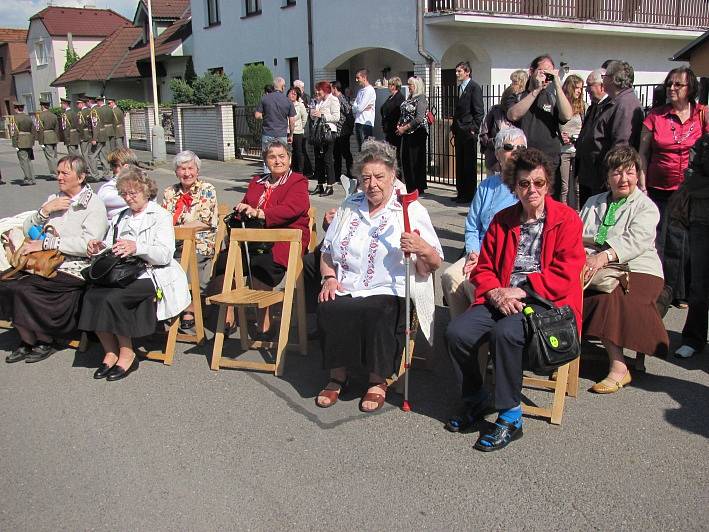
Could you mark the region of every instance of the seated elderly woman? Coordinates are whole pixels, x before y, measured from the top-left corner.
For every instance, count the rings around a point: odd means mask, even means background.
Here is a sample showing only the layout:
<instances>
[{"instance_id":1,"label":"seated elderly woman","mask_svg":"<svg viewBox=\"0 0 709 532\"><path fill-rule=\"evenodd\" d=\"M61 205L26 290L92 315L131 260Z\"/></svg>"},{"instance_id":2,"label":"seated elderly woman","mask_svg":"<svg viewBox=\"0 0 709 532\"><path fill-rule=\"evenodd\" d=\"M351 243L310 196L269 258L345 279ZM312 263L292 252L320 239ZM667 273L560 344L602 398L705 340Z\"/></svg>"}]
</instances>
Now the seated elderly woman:
<instances>
[{"instance_id":1,"label":"seated elderly woman","mask_svg":"<svg viewBox=\"0 0 709 532\"><path fill-rule=\"evenodd\" d=\"M440 244L426 209L417 201L408 206L412 232L404 232L402 204L398 201L394 185L397 169L396 148L384 142L369 140L364 142L355 162L355 170L362 191L349 196L338 210L328 230L321 247L321 271L323 282L319 296L318 317L324 368L330 372L329 382L316 398L316 405L324 408L334 405L347 382L347 370L364 366L369 375L369 387L360 404L360 411L371 412L378 410L384 404L387 387L385 379L395 371L395 359L401 354L404 343L405 309L405 276L404 253L411 253L417 276L430 283L430 273L441 266L443 255ZM430 327L425 318L419 314L422 329Z\"/></svg>"},{"instance_id":2,"label":"seated elderly woman","mask_svg":"<svg viewBox=\"0 0 709 532\"><path fill-rule=\"evenodd\" d=\"M41 207L24 222L24 231L27 238L36 237L23 246L23 253L27 254L41 250L58 249L65 257L55 277L47 278L32 274L0 282L0 318L12 321L21 338L21 343L5 360L9 363L21 361L37 362L46 358L56 351L53 342L54 338L66 336L76 330L81 298L85 284L80 272L89 264L85 254L89 240L103 237L107 227L106 209L101 201L86 184L87 164L83 158L76 156L66 156L59 160L57 166L57 177L59 192L51 195Z\"/></svg>"},{"instance_id":3,"label":"seated elderly woman","mask_svg":"<svg viewBox=\"0 0 709 532\"><path fill-rule=\"evenodd\" d=\"M490 175L479 184L468 213L465 224L465 255L446 269L441 276L441 284L445 299L448 304L451 320L464 312L472 304L474 288L468 279L477 264L484 236L495 214L518 201L514 192L509 189L498 172ZM499 164L494 166L501 168L517 149L526 147L526 138L522 130L511 126L499 132L494 139L495 157Z\"/></svg>"},{"instance_id":4,"label":"seated elderly woman","mask_svg":"<svg viewBox=\"0 0 709 532\"><path fill-rule=\"evenodd\" d=\"M484 375L478 361L477 350L483 338L488 334L495 367L494 407L500 414L491 429L481 433L474 446L480 451L492 451L500 449L522 436L521 397L524 347L526 343L523 310L527 293L524 289L531 289L558 307L569 304L576 316L577 324L581 323L581 295L580 276L585 258L581 237L581 221L574 210L552 199L549 194L553 187L552 163L541 151L534 149L520 149L503 168L503 180L520 201L496 214L485 236L477 265L470 278L476 289L474 305L450 323L447 332L449 354L459 366L462 376L462 397L465 407L463 416L450 420L445 428L455 432L465 429L480 419L488 407L488 394L484 387Z\"/></svg>"},{"instance_id":5,"label":"seated elderly woman","mask_svg":"<svg viewBox=\"0 0 709 532\"><path fill-rule=\"evenodd\" d=\"M146 270L135 280L123 288L89 285L84 297L79 324L80 330L96 332L105 352L104 360L94 374L94 379L120 380L136 369L138 365L131 338L147 336L154 332L158 321L168 319L176 315L191 302L185 273L173 257L175 246L174 233L171 214L154 202L157 192L156 183L140 169L133 165L120 171L117 181L117 190L129 206L115 216L104 238L88 241L87 253L93 256L109 248L117 257L137 257L146 263Z\"/></svg>"},{"instance_id":6,"label":"seated elderly woman","mask_svg":"<svg viewBox=\"0 0 709 532\"><path fill-rule=\"evenodd\" d=\"M655 245L656 228L661 216L657 207L638 187L638 176L641 170L641 159L633 147L621 146L610 151L604 161L609 191L588 198L580 213L583 223L583 240L587 250L586 266L584 276L585 281L591 280L591 284L584 294L583 309L583 329L585 335L599 338L608 352L610 363L609 375L590 389L594 392L604 394L613 393L631 382L631 376L623 357L623 348L650 354L665 354L668 347L668 336L656 306L656 302L664 286L662 267ZM627 282L623 279L610 293L594 290L594 284L604 272L603 267L618 266L629 271Z\"/></svg>"},{"instance_id":7,"label":"seated elderly woman","mask_svg":"<svg viewBox=\"0 0 709 532\"><path fill-rule=\"evenodd\" d=\"M291 148L277 139L266 145L262 156L269 172L264 175L258 174L253 177L241 202L234 207L234 211L240 214L242 220L247 227L300 229L302 233L302 245L303 253L307 252L310 237L308 212L310 208L307 179L301 174L291 170ZM252 288L259 290L271 289L279 284L284 277L288 262L289 246L288 242L276 242L272 247L248 245ZM269 313L265 308L259 315L258 332L254 336L258 339L268 339L272 336ZM230 307L226 318L227 324L234 324L233 311ZM217 267L217 271L223 271L225 262L220 259L221 263ZM247 272L246 253L244 253L244 271Z\"/></svg>"},{"instance_id":8,"label":"seated elderly woman","mask_svg":"<svg viewBox=\"0 0 709 532\"><path fill-rule=\"evenodd\" d=\"M204 181L199 178L201 162L198 156L192 151L186 150L176 154L173 162L175 174L180 182L171 186L164 190L162 207L172 214L174 226L200 229L195 236L197 263L201 290L205 290L210 279L212 261L215 251L215 238L218 221L218 205L216 191L213 185ZM195 323L192 303L182 314L180 328L184 330L194 327ZM181 250L177 249L176 257L179 261Z\"/></svg>"},{"instance_id":9,"label":"seated elderly woman","mask_svg":"<svg viewBox=\"0 0 709 532\"><path fill-rule=\"evenodd\" d=\"M116 182L117 176L121 169L129 165L138 165L137 156L133 150L126 148L119 148L110 152L107 157L112 173L112 177L103 183L97 192L98 196L104 204L106 208L109 221L119 212L126 208L127 204L119 194L116 188Z\"/></svg>"}]
</instances>

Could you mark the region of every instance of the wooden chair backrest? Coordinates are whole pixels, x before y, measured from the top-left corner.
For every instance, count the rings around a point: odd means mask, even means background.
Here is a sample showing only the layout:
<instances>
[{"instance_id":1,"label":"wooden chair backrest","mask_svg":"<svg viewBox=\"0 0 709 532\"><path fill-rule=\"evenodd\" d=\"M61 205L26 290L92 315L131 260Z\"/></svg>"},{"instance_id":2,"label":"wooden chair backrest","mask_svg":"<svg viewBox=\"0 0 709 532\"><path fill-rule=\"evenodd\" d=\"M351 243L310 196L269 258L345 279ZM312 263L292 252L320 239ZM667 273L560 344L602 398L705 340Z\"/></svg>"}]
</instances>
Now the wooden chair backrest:
<instances>
[{"instance_id":1,"label":"wooden chair backrest","mask_svg":"<svg viewBox=\"0 0 709 532\"><path fill-rule=\"evenodd\" d=\"M312 252L316 249L317 245L317 209L314 207L310 207L308 211L309 222L308 225L310 233L310 237L308 247L308 251Z\"/></svg>"}]
</instances>

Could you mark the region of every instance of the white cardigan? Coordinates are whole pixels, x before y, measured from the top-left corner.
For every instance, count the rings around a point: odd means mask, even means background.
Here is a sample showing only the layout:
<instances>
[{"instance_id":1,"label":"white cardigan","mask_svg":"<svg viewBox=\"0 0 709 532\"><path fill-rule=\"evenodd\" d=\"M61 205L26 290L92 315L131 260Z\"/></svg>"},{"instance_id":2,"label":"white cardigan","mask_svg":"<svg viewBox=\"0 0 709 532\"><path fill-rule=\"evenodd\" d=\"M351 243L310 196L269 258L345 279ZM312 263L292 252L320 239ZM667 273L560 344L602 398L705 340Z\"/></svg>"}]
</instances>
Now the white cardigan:
<instances>
[{"instance_id":1,"label":"white cardigan","mask_svg":"<svg viewBox=\"0 0 709 532\"><path fill-rule=\"evenodd\" d=\"M187 278L179 263L173 258L175 247L174 229L171 214L153 201L149 200L136 242L136 251L135 256L144 260L149 266L149 271L154 284L162 290L163 297L157 301L157 320L165 320L177 315L185 309L191 302L191 297L188 287ZM107 247L113 245L113 236L114 226L119 218L120 213L115 215L107 232L104 242ZM119 225L117 238L120 239L130 213L125 213Z\"/></svg>"}]
</instances>

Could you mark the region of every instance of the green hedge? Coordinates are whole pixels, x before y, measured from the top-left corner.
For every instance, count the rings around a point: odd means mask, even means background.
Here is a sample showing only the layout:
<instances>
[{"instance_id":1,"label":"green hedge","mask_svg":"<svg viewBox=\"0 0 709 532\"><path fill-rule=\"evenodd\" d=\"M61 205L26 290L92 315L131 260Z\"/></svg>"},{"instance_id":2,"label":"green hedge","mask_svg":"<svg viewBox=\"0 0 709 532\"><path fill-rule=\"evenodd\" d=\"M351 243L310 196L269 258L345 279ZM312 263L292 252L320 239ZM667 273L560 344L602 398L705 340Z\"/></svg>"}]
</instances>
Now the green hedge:
<instances>
[{"instance_id":1,"label":"green hedge","mask_svg":"<svg viewBox=\"0 0 709 532\"><path fill-rule=\"evenodd\" d=\"M148 106L147 102L130 99L119 99L116 103L119 108L124 112L136 109L143 109Z\"/></svg>"}]
</instances>

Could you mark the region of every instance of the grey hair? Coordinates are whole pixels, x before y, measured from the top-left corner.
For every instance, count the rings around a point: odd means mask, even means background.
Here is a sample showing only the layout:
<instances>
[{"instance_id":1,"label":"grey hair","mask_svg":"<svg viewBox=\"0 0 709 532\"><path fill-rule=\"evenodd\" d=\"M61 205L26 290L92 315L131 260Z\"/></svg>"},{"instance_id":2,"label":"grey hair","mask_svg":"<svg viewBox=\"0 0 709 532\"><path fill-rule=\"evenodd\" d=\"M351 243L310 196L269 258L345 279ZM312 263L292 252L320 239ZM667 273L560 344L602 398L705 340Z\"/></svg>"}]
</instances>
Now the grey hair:
<instances>
[{"instance_id":1,"label":"grey hair","mask_svg":"<svg viewBox=\"0 0 709 532\"><path fill-rule=\"evenodd\" d=\"M265 163L268 154L272 149L277 148L281 148L285 149L290 159L292 156L292 150L290 144L284 143L280 140L274 139L267 144L264 148L262 152L262 158Z\"/></svg>"},{"instance_id":2,"label":"grey hair","mask_svg":"<svg viewBox=\"0 0 709 532\"><path fill-rule=\"evenodd\" d=\"M370 138L362 142L361 151L354 157L353 166L353 172L357 177L361 177L362 169L366 163L374 162L381 162L386 166L396 175L398 171L396 148L388 143Z\"/></svg>"},{"instance_id":3,"label":"grey hair","mask_svg":"<svg viewBox=\"0 0 709 532\"><path fill-rule=\"evenodd\" d=\"M184 150L175 155L173 162L174 170L176 171L180 165L186 164L190 162L194 162L196 166L198 175L201 169L201 161L199 157L192 151L188 150Z\"/></svg>"},{"instance_id":4,"label":"grey hair","mask_svg":"<svg viewBox=\"0 0 709 532\"><path fill-rule=\"evenodd\" d=\"M401 88L402 82L400 78L395 76L391 77L388 81L388 85L390 86L394 85L398 91Z\"/></svg>"},{"instance_id":5,"label":"grey hair","mask_svg":"<svg viewBox=\"0 0 709 532\"><path fill-rule=\"evenodd\" d=\"M522 140L524 144L524 147L527 147L527 139L525 133L520 128L514 127L509 127L500 130L495 137L494 142L495 151L496 150L502 149L504 144L513 142L518 140Z\"/></svg>"},{"instance_id":6,"label":"grey hair","mask_svg":"<svg viewBox=\"0 0 709 532\"><path fill-rule=\"evenodd\" d=\"M144 195L150 200L154 200L157 196L158 191L156 182L146 174L147 173L140 168L134 165L128 165L121 169L116 180L116 188L120 195L125 190L125 186L130 183L136 183L142 190Z\"/></svg>"},{"instance_id":7,"label":"grey hair","mask_svg":"<svg viewBox=\"0 0 709 532\"><path fill-rule=\"evenodd\" d=\"M414 90L410 96L410 97L414 97L426 94L425 93L425 86L423 80L419 77L413 76L407 79L407 84L413 83L414 87Z\"/></svg>"},{"instance_id":8,"label":"grey hair","mask_svg":"<svg viewBox=\"0 0 709 532\"><path fill-rule=\"evenodd\" d=\"M611 61L606 69L606 76L610 77L613 85L619 89L622 89L631 87L634 81L634 69L630 64L624 61Z\"/></svg>"},{"instance_id":9,"label":"grey hair","mask_svg":"<svg viewBox=\"0 0 709 532\"><path fill-rule=\"evenodd\" d=\"M303 81L299 79L298 79L293 82L293 86L301 88L301 90L304 90L305 85Z\"/></svg>"},{"instance_id":10,"label":"grey hair","mask_svg":"<svg viewBox=\"0 0 709 532\"><path fill-rule=\"evenodd\" d=\"M74 155L67 155L58 160L57 165L57 169L62 163L67 163L80 179L83 175L82 185L86 183L86 178L87 170L88 166L86 161L83 157Z\"/></svg>"},{"instance_id":11,"label":"grey hair","mask_svg":"<svg viewBox=\"0 0 709 532\"><path fill-rule=\"evenodd\" d=\"M273 80L274 89L277 90L282 90L285 86L285 79L281 77L275 77Z\"/></svg>"},{"instance_id":12,"label":"grey hair","mask_svg":"<svg viewBox=\"0 0 709 532\"><path fill-rule=\"evenodd\" d=\"M602 83L602 77L604 72L603 69L595 69L588 75L587 79L587 83Z\"/></svg>"}]
</instances>

